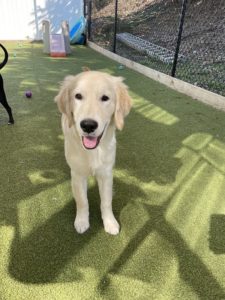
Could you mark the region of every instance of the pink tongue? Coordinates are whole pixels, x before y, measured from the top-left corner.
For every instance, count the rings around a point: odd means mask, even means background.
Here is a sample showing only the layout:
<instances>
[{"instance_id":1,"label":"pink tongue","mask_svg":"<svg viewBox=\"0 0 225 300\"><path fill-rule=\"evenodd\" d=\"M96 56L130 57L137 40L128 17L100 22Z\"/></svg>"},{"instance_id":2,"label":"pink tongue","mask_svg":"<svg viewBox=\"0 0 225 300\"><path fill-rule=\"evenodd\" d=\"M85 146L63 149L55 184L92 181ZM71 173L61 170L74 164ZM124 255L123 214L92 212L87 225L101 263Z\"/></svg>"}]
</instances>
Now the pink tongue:
<instances>
[{"instance_id":1,"label":"pink tongue","mask_svg":"<svg viewBox=\"0 0 225 300\"><path fill-rule=\"evenodd\" d=\"M83 137L83 143L86 148L91 149L95 148L97 144L97 137L93 137L87 136L89 137Z\"/></svg>"}]
</instances>

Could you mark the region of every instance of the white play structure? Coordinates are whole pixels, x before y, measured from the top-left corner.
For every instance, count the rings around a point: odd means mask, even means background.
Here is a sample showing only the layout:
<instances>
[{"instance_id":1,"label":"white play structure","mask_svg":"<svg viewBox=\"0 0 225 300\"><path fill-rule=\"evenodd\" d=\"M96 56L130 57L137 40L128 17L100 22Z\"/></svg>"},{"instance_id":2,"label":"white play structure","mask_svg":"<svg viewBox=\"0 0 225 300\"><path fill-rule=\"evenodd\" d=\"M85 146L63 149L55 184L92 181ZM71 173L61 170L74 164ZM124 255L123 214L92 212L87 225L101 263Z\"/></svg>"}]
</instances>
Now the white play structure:
<instances>
[{"instance_id":1,"label":"white play structure","mask_svg":"<svg viewBox=\"0 0 225 300\"><path fill-rule=\"evenodd\" d=\"M83 16L78 19L78 20L73 26L71 30L69 29L69 25L67 21L63 21L61 24L61 33L51 33L50 30L50 22L47 20L43 20L42 23L43 41L44 47L43 52L49 54L53 57L63 57L71 53L70 43L71 44L84 44L85 42L85 36L86 20Z\"/></svg>"},{"instance_id":2,"label":"white play structure","mask_svg":"<svg viewBox=\"0 0 225 300\"><path fill-rule=\"evenodd\" d=\"M69 26L67 22L63 21L61 25L62 33L58 34L54 33L50 33L50 23L47 19L42 21L43 39L43 43L44 45L43 52L49 54L53 57L65 57L66 55L71 53L70 43L69 30Z\"/></svg>"}]
</instances>

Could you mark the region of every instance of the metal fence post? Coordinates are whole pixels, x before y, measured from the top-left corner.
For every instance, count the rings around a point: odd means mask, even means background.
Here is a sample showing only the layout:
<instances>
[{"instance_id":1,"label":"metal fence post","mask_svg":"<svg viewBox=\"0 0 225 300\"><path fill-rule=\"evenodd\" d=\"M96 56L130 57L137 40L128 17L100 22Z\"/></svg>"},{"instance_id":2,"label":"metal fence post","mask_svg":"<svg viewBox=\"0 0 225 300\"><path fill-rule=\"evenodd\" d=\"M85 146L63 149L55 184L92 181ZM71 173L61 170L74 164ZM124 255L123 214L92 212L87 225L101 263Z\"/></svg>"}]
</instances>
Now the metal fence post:
<instances>
[{"instance_id":1,"label":"metal fence post","mask_svg":"<svg viewBox=\"0 0 225 300\"><path fill-rule=\"evenodd\" d=\"M171 74L172 77L175 77L177 64L179 52L181 41L183 29L183 26L185 17L187 2L187 0L183 0L182 5L180 21L178 35L177 39L177 43L175 51L173 64Z\"/></svg>"},{"instance_id":2,"label":"metal fence post","mask_svg":"<svg viewBox=\"0 0 225 300\"><path fill-rule=\"evenodd\" d=\"M83 0L83 14L86 19L87 13L87 2L86 4L87 0Z\"/></svg>"},{"instance_id":3,"label":"metal fence post","mask_svg":"<svg viewBox=\"0 0 225 300\"><path fill-rule=\"evenodd\" d=\"M113 46L113 52L116 53L116 41L117 27L118 11L118 0L115 0L115 9L114 24L114 31Z\"/></svg>"},{"instance_id":4,"label":"metal fence post","mask_svg":"<svg viewBox=\"0 0 225 300\"><path fill-rule=\"evenodd\" d=\"M92 0L89 0L88 3L88 23L87 28L88 26L87 30L88 36L88 40L90 40L91 42L92 37L91 33L92 21Z\"/></svg>"}]
</instances>

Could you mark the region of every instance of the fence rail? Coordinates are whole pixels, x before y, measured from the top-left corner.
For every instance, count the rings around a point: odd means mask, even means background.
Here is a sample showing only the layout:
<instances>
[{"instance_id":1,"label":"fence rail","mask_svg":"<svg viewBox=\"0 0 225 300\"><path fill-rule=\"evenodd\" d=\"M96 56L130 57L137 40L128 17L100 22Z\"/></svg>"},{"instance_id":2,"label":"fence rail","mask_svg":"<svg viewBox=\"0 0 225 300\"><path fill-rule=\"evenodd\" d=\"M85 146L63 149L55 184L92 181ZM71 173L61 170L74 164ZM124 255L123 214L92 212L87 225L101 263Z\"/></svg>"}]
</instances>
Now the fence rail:
<instances>
[{"instance_id":1,"label":"fence rail","mask_svg":"<svg viewBox=\"0 0 225 300\"><path fill-rule=\"evenodd\" d=\"M144 65L164 73L225 96L225 0L107 0L86 0L85 4L88 9L88 17L89 21L88 30L89 39L98 45L106 49Z\"/></svg>"}]
</instances>

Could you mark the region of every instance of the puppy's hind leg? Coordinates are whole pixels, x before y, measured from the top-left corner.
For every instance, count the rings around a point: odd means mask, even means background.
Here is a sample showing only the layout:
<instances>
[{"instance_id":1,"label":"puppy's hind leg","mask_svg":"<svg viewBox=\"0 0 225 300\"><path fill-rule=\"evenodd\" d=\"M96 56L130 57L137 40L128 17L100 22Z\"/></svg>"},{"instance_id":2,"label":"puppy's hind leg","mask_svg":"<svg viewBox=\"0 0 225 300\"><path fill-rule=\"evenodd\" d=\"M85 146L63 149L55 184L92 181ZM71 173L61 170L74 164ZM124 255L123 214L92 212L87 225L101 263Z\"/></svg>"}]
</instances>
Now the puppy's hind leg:
<instances>
[{"instance_id":1,"label":"puppy's hind leg","mask_svg":"<svg viewBox=\"0 0 225 300\"><path fill-rule=\"evenodd\" d=\"M84 233L89 227L89 208L87 196L87 180L85 177L77 175L76 174L75 172L71 171L72 182L72 190L76 203L76 208L77 210L74 225L75 228L78 233Z\"/></svg>"}]
</instances>

